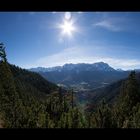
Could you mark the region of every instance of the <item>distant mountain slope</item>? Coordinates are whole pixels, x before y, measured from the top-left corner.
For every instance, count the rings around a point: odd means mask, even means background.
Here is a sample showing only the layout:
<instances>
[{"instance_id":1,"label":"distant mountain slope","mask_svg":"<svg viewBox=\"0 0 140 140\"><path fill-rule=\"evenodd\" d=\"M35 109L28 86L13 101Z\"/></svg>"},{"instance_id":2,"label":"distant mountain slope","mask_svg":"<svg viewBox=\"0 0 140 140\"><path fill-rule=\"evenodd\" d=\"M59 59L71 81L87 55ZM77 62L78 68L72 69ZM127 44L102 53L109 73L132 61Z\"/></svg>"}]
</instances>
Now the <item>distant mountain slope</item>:
<instances>
[{"instance_id":1,"label":"distant mountain slope","mask_svg":"<svg viewBox=\"0 0 140 140\"><path fill-rule=\"evenodd\" d=\"M66 64L63 66L54 67L50 68L33 68L29 70L39 72L42 76L48 80L57 84L61 84L65 86L69 86L73 87L78 90L94 89L96 88L103 87L110 84L111 83L127 77L129 73L129 71L117 70L114 69L107 64L103 62L98 62L100 63L88 64L83 63L75 64Z\"/></svg>"},{"instance_id":2,"label":"distant mountain slope","mask_svg":"<svg viewBox=\"0 0 140 140\"><path fill-rule=\"evenodd\" d=\"M121 80L120 80L109 85L105 87L94 90L83 94L81 98L80 95L81 97L80 93L79 96L78 95L76 96L80 98L79 99L79 100L83 98L83 97L87 100L89 101L87 102L94 104L94 105L98 104L104 99L105 99L107 103L111 104L115 102L120 94L120 92L122 85L127 79L128 78ZM137 73L136 76L139 86L140 86L140 73Z\"/></svg>"},{"instance_id":3,"label":"distant mountain slope","mask_svg":"<svg viewBox=\"0 0 140 140\"><path fill-rule=\"evenodd\" d=\"M97 89L93 91L91 91L90 96L90 100L92 100L95 104L98 103L103 99L104 99L108 102L111 103L115 101L120 92L121 86L123 82L124 81L126 80L121 80L119 81L118 81L109 85L109 86Z\"/></svg>"},{"instance_id":4,"label":"distant mountain slope","mask_svg":"<svg viewBox=\"0 0 140 140\"><path fill-rule=\"evenodd\" d=\"M13 65L9 65L15 81L16 85L16 86L20 91L24 91L24 93L26 93L34 95L40 97L48 94L57 89L57 86L54 84L50 82L49 82L38 74L34 72L31 72Z\"/></svg>"},{"instance_id":5,"label":"distant mountain slope","mask_svg":"<svg viewBox=\"0 0 140 140\"><path fill-rule=\"evenodd\" d=\"M118 81L113 83L105 87L103 87L92 90L80 92L77 92L76 95L77 101L85 106L87 104L91 104L95 107L96 106L104 99L105 99L107 103L112 104L117 98L120 92L121 85L124 80L120 80ZM93 108L92 106L91 108Z\"/></svg>"}]
</instances>

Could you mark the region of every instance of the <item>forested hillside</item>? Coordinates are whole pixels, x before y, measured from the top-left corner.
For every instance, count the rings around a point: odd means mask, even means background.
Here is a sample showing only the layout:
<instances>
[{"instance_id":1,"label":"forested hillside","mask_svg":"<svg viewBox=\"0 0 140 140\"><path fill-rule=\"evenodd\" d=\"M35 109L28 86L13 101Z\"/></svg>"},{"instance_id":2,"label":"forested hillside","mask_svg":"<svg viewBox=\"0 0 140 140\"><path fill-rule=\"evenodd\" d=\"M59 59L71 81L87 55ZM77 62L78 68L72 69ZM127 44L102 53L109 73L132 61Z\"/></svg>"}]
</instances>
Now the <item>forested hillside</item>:
<instances>
[{"instance_id":1,"label":"forested hillside","mask_svg":"<svg viewBox=\"0 0 140 140\"><path fill-rule=\"evenodd\" d=\"M1 55L0 66L0 127L5 128L140 128L140 82L139 78L140 74L136 75L135 71L131 72L128 78L121 81L117 84L113 84L104 92L100 93L100 100L98 100L98 96L92 98L93 100L90 105L89 103L86 109L81 107L78 103L73 89L65 90L46 80L38 74L33 72L28 71L15 66L8 63L5 52ZM117 96L115 99L115 101L110 103L110 99L104 100L107 95L107 91L109 96L109 97L113 98L116 94L112 94L117 92Z\"/></svg>"},{"instance_id":2,"label":"forested hillside","mask_svg":"<svg viewBox=\"0 0 140 140\"><path fill-rule=\"evenodd\" d=\"M123 81L122 82L120 91L118 97L114 103L110 105L103 100L99 103L101 104L97 106L95 106L94 102L87 107L87 112L89 112L90 116L89 115L90 125L92 127L107 128L109 127L114 128L139 128L140 126L140 85L137 79L135 71L132 71L127 80Z\"/></svg>"},{"instance_id":3,"label":"forested hillside","mask_svg":"<svg viewBox=\"0 0 140 140\"><path fill-rule=\"evenodd\" d=\"M66 93L64 93L64 90L49 82L36 73L30 72L27 71L12 65L10 65L6 62L1 61L0 64L0 80L1 78L0 85L0 114L3 122L4 122L1 127L12 128L38 128L42 127L47 128L56 128L85 127L86 123L85 124L83 116L81 113L74 102L73 91L69 91Z\"/></svg>"}]
</instances>

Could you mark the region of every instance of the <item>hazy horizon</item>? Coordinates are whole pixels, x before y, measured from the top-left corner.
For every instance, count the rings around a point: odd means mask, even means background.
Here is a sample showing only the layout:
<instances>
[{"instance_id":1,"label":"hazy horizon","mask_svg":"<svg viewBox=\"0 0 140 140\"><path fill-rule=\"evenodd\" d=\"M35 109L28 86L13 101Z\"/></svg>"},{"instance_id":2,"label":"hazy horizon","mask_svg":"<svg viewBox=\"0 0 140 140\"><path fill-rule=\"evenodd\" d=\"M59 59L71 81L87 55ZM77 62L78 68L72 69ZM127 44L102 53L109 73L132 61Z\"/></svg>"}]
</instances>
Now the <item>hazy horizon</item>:
<instances>
[{"instance_id":1,"label":"hazy horizon","mask_svg":"<svg viewBox=\"0 0 140 140\"><path fill-rule=\"evenodd\" d=\"M0 25L0 41L4 43L6 47L7 58L10 63L26 69L37 67L48 67L61 66L67 63L88 63L103 62L108 64L115 69L121 69L125 70L136 69L140 69L140 42L139 38L140 34L140 12L0 12L0 16L1 20Z\"/></svg>"}]
</instances>

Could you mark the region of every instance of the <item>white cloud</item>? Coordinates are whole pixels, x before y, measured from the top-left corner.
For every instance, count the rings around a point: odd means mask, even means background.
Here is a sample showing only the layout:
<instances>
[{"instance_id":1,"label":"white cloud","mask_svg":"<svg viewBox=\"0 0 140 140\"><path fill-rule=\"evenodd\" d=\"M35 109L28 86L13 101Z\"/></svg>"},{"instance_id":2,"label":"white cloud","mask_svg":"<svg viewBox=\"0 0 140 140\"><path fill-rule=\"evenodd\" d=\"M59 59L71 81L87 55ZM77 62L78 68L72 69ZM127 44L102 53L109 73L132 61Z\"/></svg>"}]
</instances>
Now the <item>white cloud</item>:
<instances>
[{"instance_id":1,"label":"white cloud","mask_svg":"<svg viewBox=\"0 0 140 140\"><path fill-rule=\"evenodd\" d=\"M78 47L70 47L72 48L67 48L62 51L55 54L49 55L51 56L43 57L41 58L36 61L36 67L39 66L46 67L61 66L65 64L66 63L75 63L73 64L80 63L92 63L99 62L103 61L103 62L107 63L114 68L121 68L125 70L129 69L140 68L140 61L136 59L124 59L120 58L106 57L96 56L95 54L89 55L88 51L89 51L88 49L83 47L84 48Z\"/></svg>"},{"instance_id":2,"label":"white cloud","mask_svg":"<svg viewBox=\"0 0 140 140\"><path fill-rule=\"evenodd\" d=\"M122 30L122 28L112 22L108 20L105 20L98 22L92 25L100 27L113 31L117 32Z\"/></svg>"},{"instance_id":3,"label":"white cloud","mask_svg":"<svg viewBox=\"0 0 140 140\"><path fill-rule=\"evenodd\" d=\"M117 12L117 14L115 13L103 12L99 12L101 13L97 20L95 22L94 20L93 26L98 27L99 27L112 31L117 32L122 31L129 30L130 27L128 23L132 22L131 21L131 19L126 16L126 13L124 16L120 15L119 16Z\"/></svg>"},{"instance_id":4,"label":"white cloud","mask_svg":"<svg viewBox=\"0 0 140 140\"><path fill-rule=\"evenodd\" d=\"M49 67L51 66L62 65L66 63L72 63L70 62L74 63L78 63L81 58L82 60L82 55L84 55L84 54L83 50L78 47L70 47L72 48L67 48L60 52L46 57L40 58L37 62L39 65Z\"/></svg>"}]
</instances>

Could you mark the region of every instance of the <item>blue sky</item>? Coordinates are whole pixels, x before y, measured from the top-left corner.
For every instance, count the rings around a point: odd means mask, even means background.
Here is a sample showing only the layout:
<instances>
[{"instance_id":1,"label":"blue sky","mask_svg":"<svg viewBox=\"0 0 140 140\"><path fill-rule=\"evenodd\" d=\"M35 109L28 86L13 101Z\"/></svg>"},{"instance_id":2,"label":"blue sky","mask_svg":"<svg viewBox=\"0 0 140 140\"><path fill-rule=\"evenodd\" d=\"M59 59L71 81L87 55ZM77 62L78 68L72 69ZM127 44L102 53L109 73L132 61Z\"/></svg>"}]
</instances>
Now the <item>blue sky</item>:
<instances>
[{"instance_id":1,"label":"blue sky","mask_svg":"<svg viewBox=\"0 0 140 140\"><path fill-rule=\"evenodd\" d=\"M7 57L8 61L13 64L17 65L23 68L28 68L41 66L42 67L50 67L55 66L62 65L66 63L91 63L98 62L102 61L107 63L111 66L115 68L129 69L140 68L140 12L0 12L0 41L4 43L6 47ZM74 29L71 33L71 37L67 34L63 34L64 30L58 27L64 24L64 21L71 22Z\"/></svg>"}]
</instances>

